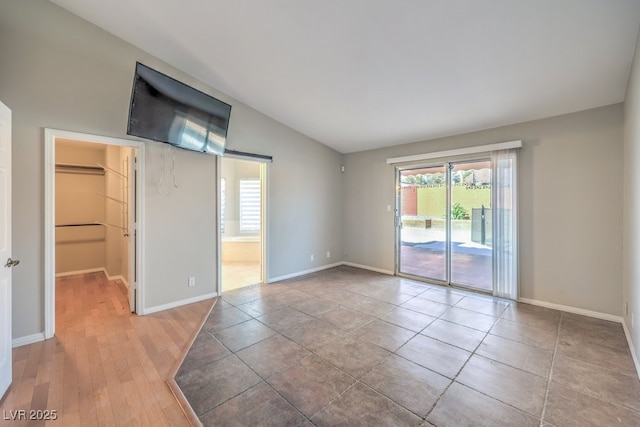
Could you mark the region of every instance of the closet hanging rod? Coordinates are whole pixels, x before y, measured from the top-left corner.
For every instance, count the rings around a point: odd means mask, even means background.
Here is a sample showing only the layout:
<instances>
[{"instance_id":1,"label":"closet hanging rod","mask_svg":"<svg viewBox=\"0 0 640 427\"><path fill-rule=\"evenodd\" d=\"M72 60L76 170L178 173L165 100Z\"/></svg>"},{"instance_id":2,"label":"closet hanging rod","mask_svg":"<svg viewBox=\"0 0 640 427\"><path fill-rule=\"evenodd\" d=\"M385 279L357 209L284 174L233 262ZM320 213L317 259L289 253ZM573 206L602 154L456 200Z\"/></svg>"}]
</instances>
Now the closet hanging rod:
<instances>
[{"instance_id":1,"label":"closet hanging rod","mask_svg":"<svg viewBox=\"0 0 640 427\"><path fill-rule=\"evenodd\" d=\"M121 200L104 194L99 192L97 192L97 194L104 197L108 199L119 203L125 205L123 204L127 204L125 202Z\"/></svg>"},{"instance_id":2,"label":"closet hanging rod","mask_svg":"<svg viewBox=\"0 0 640 427\"><path fill-rule=\"evenodd\" d=\"M107 166L105 166L99 163L97 163L99 167L103 168L106 172L107 171L111 172L121 177L126 179L127 177L118 171L114 169Z\"/></svg>"},{"instance_id":3,"label":"closet hanging rod","mask_svg":"<svg viewBox=\"0 0 640 427\"><path fill-rule=\"evenodd\" d=\"M71 223L67 224L56 224L55 227L74 227L93 226L104 226L104 224L96 223Z\"/></svg>"},{"instance_id":4,"label":"closet hanging rod","mask_svg":"<svg viewBox=\"0 0 640 427\"><path fill-rule=\"evenodd\" d=\"M103 174L105 173L105 169L100 166L83 165L77 164L72 164L56 163L55 166L57 171L63 171L65 170L69 172L78 172L82 173L83 172Z\"/></svg>"}]
</instances>

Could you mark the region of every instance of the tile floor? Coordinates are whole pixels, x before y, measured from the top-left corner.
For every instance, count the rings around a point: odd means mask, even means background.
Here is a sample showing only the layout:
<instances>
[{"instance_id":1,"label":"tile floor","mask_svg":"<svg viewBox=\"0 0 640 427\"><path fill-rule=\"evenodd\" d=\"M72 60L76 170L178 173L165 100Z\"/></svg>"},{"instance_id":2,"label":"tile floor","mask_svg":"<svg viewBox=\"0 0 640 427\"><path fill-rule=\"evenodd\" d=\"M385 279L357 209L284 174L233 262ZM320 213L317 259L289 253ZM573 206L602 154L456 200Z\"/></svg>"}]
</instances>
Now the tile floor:
<instances>
[{"instance_id":1,"label":"tile floor","mask_svg":"<svg viewBox=\"0 0 640 427\"><path fill-rule=\"evenodd\" d=\"M213 309L175 378L204 426L292 426L305 425L328 426L586 426L640 426L640 384L621 324L444 288L343 266L281 283L248 287L225 293Z\"/></svg>"}]
</instances>

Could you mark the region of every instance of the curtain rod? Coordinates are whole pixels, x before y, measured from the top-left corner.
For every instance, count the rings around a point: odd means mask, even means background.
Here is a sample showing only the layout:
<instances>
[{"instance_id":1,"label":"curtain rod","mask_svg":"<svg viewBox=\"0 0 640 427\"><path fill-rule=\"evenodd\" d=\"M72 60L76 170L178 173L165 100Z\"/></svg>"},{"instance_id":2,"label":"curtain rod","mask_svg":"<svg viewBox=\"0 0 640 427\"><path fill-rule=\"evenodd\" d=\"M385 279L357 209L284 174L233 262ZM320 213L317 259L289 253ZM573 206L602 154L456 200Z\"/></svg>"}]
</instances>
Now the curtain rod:
<instances>
[{"instance_id":1,"label":"curtain rod","mask_svg":"<svg viewBox=\"0 0 640 427\"><path fill-rule=\"evenodd\" d=\"M522 148L522 140L515 140L517 141L512 141L493 144L469 147L422 154L391 158L386 159L386 164L392 164L408 162L425 160L471 154L484 153L493 151L517 148Z\"/></svg>"},{"instance_id":2,"label":"curtain rod","mask_svg":"<svg viewBox=\"0 0 640 427\"><path fill-rule=\"evenodd\" d=\"M255 158L272 162L273 161L273 157L271 156L258 154L232 150L225 148L224 153L225 155L229 155L242 157L246 157Z\"/></svg>"}]
</instances>

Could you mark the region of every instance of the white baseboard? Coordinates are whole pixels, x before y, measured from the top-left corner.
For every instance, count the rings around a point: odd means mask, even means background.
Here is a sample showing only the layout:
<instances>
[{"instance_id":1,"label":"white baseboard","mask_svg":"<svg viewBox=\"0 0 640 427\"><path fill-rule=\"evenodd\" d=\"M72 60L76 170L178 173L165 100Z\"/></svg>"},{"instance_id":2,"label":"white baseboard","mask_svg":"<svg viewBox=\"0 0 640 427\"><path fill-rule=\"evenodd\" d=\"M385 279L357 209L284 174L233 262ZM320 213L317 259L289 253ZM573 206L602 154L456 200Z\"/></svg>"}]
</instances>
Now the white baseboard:
<instances>
[{"instance_id":1,"label":"white baseboard","mask_svg":"<svg viewBox=\"0 0 640 427\"><path fill-rule=\"evenodd\" d=\"M44 333L37 333L30 335L13 339L12 342L12 347L14 348L39 342L44 341L45 337Z\"/></svg>"},{"instance_id":2,"label":"white baseboard","mask_svg":"<svg viewBox=\"0 0 640 427\"><path fill-rule=\"evenodd\" d=\"M121 275L110 276L105 267L89 269L84 270L70 271L68 272L56 273L55 277L63 277L77 275L93 273L97 273L101 272L105 274L107 280L111 281L116 280L120 280L124 283L128 290L129 284L125 277Z\"/></svg>"},{"instance_id":3,"label":"white baseboard","mask_svg":"<svg viewBox=\"0 0 640 427\"><path fill-rule=\"evenodd\" d=\"M268 279L267 283L272 283L281 281L301 276L316 272L335 267L345 264L341 262L337 262L339 263L330 264L311 269L298 272L273 278Z\"/></svg>"},{"instance_id":4,"label":"white baseboard","mask_svg":"<svg viewBox=\"0 0 640 427\"><path fill-rule=\"evenodd\" d=\"M65 272L57 273L56 272L55 277L61 277L77 275L85 274L102 272L106 274L106 270L103 268L94 268L92 269L80 270Z\"/></svg>"},{"instance_id":5,"label":"white baseboard","mask_svg":"<svg viewBox=\"0 0 640 427\"><path fill-rule=\"evenodd\" d=\"M178 307L205 300L214 298L218 296L217 292L206 294L199 296L190 298L173 302L152 307L144 308L142 313L138 314L145 315L150 314Z\"/></svg>"},{"instance_id":6,"label":"white baseboard","mask_svg":"<svg viewBox=\"0 0 640 427\"><path fill-rule=\"evenodd\" d=\"M520 302L558 310L562 311L610 321L618 323L621 323L624 331L634 364L639 378L640 378L640 365L631 336L623 317L574 307L557 304L536 300L525 298L519 298Z\"/></svg>"},{"instance_id":7,"label":"white baseboard","mask_svg":"<svg viewBox=\"0 0 640 427\"><path fill-rule=\"evenodd\" d=\"M557 304L543 301L525 298L520 297L517 301L524 303L543 307L557 310L586 316L619 323L623 323L623 317L584 309L575 307Z\"/></svg>"},{"instance_id":8,"label":"white baseboard","mask_svg":"<svg viewBox=\"0 0 640 427\"><path fill-rule=\"evenodd\" d=\"M114 281L119 280L123 282L127 289L129 288L129 284L125 277L121 275L111 276L108 275L105 269L105 273L107 276L107 280L110 281Z\"/></svg>"},{"instance_id":9,"label":"white baseboard","mask_svg":"<svg viewBox=\"0 0 640 427\"><path fill-rule=\"evenodd\" d=\"M213 298L218 296L217 292L203 295L166 304L144 309L144 314L150 314L185 305ZM35 343L40 342L45 340L45 334L42 332L18 338L12 339L12 347L14 348Z\"/></svg>"},{"instance_id":10,"label":"white baseboard","mask_svg":"<svg viewBox=\"0 0 640 427\"><path fill-rule=\"evenodd\" d=\"M342 265L344 265L376 272L383 274L390 275L394 275L396 274L392 271L378 268L365 265L358 264L350 262L343 262Z\"/></svg>"},{"instance_id":11,"label":"white baseboard","mask_svg":"<svg viewBox=\"0 0 640 427\"><path fill-rule=\"evenodd\" d=\"M637 354L635 350L634 343L629 330L623 318L622 324L625 335L627 340L635 367L639 377L640 379L640 363L638 359Z\"/></svg>"}]
</instances>

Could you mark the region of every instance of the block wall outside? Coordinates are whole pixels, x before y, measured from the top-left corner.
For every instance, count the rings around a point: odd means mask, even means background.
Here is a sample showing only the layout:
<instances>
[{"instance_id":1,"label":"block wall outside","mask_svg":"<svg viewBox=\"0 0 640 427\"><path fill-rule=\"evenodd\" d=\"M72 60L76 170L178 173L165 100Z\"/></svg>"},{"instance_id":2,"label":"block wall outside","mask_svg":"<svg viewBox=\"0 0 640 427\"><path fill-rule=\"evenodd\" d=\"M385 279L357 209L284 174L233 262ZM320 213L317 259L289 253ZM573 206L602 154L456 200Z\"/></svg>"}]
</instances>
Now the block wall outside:
<instances>
[{"instance_id":1,"label":"block wall outside","mask_svg":"<svg viewBox=\"0 0 640 427\"><path fill-rule=\"evenodd\" d=\"M416 186L403 186L401 191L402 197L402 214L412 216L421 216L432 218L444 218L446 211L446 187L442 186ZM458 203L471 215L472 208L478 208L484 205L487 209L491 207L491 188L474 188L461 185L454 185L452 189L452 204Z\"/></svg>"}]
</instances>

